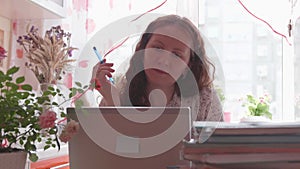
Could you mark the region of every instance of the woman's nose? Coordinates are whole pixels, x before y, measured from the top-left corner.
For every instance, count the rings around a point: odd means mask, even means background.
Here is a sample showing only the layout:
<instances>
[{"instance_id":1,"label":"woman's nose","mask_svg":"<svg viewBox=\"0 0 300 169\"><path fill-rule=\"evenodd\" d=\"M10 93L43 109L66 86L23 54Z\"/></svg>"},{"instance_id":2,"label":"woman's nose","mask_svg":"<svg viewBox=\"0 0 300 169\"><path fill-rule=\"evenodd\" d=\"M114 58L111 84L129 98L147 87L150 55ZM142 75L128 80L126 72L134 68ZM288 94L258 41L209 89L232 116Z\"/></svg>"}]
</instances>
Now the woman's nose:
<instances>
[{"instance_id":1,"label":"woman's nose","mask_svg":"<svg viewBox=\"0 0 300 169\"><path fill-rule=\"evenodd\" d=\"M164 66L168 66L170 63L170 58L172 53L165 51L161 53L160 57L159 57L157 62L158 62L159 65Z\"/></svg>"}]
</instances>

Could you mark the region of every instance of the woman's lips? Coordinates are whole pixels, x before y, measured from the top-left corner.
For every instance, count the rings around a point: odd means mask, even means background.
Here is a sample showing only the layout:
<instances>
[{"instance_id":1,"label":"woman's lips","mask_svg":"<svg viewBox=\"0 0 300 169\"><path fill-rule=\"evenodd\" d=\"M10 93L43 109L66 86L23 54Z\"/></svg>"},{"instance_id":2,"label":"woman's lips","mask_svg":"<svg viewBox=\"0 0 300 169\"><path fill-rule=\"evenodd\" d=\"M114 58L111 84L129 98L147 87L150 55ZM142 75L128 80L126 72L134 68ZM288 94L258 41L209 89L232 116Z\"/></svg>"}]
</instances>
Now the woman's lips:
<instances>
[{"instance_id":1,"label":"woman's lips","mask_svg":"<svg viewBox=\"0 0 300 169\"><path fill-rule=\"evenodd\" d=\"M152 69L158 73L163 74L168 74L168 73L162 70L158 69Z\"/></svg>"}]
</instances>

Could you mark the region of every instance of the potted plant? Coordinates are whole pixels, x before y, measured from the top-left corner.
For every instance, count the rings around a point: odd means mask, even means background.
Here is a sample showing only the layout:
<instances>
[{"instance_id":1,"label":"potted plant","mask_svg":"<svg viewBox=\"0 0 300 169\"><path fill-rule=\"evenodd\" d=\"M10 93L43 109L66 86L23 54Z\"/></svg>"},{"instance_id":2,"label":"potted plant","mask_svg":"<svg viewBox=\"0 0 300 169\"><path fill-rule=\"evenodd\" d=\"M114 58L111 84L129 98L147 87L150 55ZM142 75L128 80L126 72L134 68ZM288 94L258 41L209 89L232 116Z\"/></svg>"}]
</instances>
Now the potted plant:
<instances>
[{"instance_id":1,"label":"potted plant","mask_svg":"<svg viewBox=\"0 0 300 169\"><path fill-rule=\"evenodd\" d=\"M269 94L264 94L264 95L257 98L250 94L249 94L245 96L247 97L246 98L242 105L242 106L247 108L247 110L246 117L244 117L240 120L243 121L248 121L252 122L259 121L268 121L272 119L272 115L270 112L270 104L271 98Z\"/></svg>"},{"instance_id":2,"label":"potted plant","mask_svg":"<svg viewBox=\"0 0 300 169\"><path fill-rule=\"evenodd\" d=\"M82 86L78 82L76 87L71 88L68 98L64 96L60 89L48 85L41 94L34 91L30 84L25 84L25 77L21 76L15 77L20 68L15 66L8 69L6 72L0 71L0 154L7 153L20 152L25 153L25 157L23 167L18 168L24 168L26 160L27 154L29 159L33 162L39 160L36 152L38 143L44 140L43 149L46 150L52 147L60 149L61 142L67 142L78 130L79 124L70 118L66 123L66 114L62 105L71 100L77 103L74 105L83 105L79 99L82 94L92 86ZM63 40L59 40L65 34L59 27L51 28L60 34L48 33L46 39L38 38L36 34L32 34L33 29L29 30L30 37L20 37L18 42L24 46L27 42L30 47L28 51L28 56L33 56L27 65L35 74L41 83L50 83L54 84L60 79L66 64L74 60L67 59L65 53L69 54L74 48L64 45ZM60 58L55 58L55 53L51 57L55 63L51 66L55 69L43 69L37 66L32 66L49 60L44 60L43 56L37 59L36 55L42 55L34 52L35 47L31 45L36 45L44 40L48 43L53 43L54 51L58 53ZM0 46L0 61L6 57L6 51ZM5 166L8 160L3 158L8 156L8 155L0 156L1 166ZM59 97L63 101L59 103L51 97ZM44 72L52 70L54 74ZM40 50L44 50L45 46L41 46ZM20 164L20 161L15 162Z\"/></svg>"}]
</instances>

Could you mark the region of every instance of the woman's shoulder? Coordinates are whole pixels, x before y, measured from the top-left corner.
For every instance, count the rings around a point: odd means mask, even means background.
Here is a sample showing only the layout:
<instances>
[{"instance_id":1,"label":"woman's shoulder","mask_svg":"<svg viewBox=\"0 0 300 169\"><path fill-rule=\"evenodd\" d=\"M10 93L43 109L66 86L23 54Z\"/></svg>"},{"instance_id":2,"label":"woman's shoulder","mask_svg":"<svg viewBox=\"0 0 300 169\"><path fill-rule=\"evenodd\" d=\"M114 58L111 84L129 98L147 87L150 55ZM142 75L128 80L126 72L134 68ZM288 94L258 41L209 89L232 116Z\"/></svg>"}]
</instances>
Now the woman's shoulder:
<instances>
[{"instance_id":1,"label":"woman's shoulder","mask_svg":"<svg viewBox=\"0 0 300 169\"><path fill-rule=\"evenodd\" d=\"M210 98L214 96L216 94L216 90L210 87L203 87L199 92L200 97L204 97L205 98L206 97Z\"/></svg>"},{"instance_id":2,"label":"woman's shoulder","mask_svg":"<svg viewBox=\"0 0 300 169\"><path fill-rule=\"evenodd\" d=\"M204 88L202 88L199 92L200 101L201 105L203 105L218 103L218 105L220 101L216 91L214 88L206 87Z\"/></svg>"}]
</instances>

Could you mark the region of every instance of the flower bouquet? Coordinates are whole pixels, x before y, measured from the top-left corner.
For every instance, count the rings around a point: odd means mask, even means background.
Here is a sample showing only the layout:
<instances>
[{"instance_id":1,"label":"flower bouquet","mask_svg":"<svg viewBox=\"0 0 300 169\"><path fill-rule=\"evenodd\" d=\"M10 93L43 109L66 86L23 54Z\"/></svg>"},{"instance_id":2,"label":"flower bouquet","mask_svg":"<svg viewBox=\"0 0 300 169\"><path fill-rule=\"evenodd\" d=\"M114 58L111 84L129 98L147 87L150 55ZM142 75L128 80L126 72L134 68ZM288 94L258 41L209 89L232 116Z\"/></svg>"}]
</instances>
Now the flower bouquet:
<instances>
[{"instance_id":1,"label":"flower bouquet","mask_svg":"<svg viewBox=\"0 0 300 169\"><path fill-rule=\"evenodd\" d=\"M41 84L56 84L58 80L62 79L62 75L63 75L70 65L70 63L75 61L75 59L69 59L72 55L72 51L76 49L70 45L71 35L70 33L64 31L60 26L52 27L46 31L44 37L39 34L38 29L33 26L29 29L29 25L27 29L27 34L19 37L17 41L23 48L25 50L26 56L28 59L26 66L32 70L40 83Z\"/></svg>"}]
</instances>

